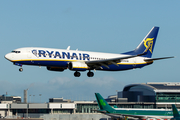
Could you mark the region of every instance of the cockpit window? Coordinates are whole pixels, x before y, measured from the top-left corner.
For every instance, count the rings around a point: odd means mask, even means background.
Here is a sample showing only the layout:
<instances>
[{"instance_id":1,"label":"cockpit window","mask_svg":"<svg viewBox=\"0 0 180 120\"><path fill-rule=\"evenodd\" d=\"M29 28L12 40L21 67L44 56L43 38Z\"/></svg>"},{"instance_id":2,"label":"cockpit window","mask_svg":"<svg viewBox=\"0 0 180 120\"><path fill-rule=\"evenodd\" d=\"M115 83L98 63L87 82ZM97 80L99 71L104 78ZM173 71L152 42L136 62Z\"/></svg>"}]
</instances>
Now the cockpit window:
<instances>
[{"instance_id":1,"label":"cockpit window","mask_svg":"<svg viewBox=\"0 0 180 120\"><path fill-rule=\"evenodd\" d=\"M20 53L20 51L12 51L12 53Z\"/></svg>"}]
</instances>

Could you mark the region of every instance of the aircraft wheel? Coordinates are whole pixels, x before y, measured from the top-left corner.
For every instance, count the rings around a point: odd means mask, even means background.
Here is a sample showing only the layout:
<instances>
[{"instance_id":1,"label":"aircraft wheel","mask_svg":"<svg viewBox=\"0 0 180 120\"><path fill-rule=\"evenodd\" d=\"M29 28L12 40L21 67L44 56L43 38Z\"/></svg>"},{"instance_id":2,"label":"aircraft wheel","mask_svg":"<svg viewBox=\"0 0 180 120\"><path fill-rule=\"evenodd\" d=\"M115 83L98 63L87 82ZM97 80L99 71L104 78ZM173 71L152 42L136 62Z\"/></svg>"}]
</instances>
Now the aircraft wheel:
<instances>
[{"instance_id":1,"label":"aircraft wheel","mask_svg":"<svg viewBox=\"0 0 180 120\"><path fill-rule=\"evenodd\" d=\"M19 68L19 71L22 72L23 70L23 68Z\"/></svg>"},{"instance_id":2,"label":"aircraft wheel","mask_svg":"<svg viewBox=\"0 0 180 120\"><path fill-rule=\"evenodd\" d=\"M88 72L87 75L89 77L93 77L94 75L94 73L92 72Z\"/></svg>"},{"instance_id":3,"label":"aircraft wheel","mask_svg":"<svg viewBox=\"0 0 180 120\"><path fill-rule=\"evenodd\" d=\"M77 71L74 73L75 78L76 77L80 77L81 73Z\"/></svg>"}]
</instances>

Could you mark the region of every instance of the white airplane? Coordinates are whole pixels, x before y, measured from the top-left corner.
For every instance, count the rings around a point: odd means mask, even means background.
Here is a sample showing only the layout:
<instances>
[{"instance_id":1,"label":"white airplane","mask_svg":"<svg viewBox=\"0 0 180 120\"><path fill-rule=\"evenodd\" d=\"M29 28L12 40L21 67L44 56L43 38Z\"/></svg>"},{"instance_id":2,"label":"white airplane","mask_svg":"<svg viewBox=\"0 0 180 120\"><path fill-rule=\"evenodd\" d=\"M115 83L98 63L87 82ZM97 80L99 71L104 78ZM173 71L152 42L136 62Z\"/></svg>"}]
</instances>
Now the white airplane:
<instances>
[{"instance_id":1,"label":"white airplane","mask_svg":"<svg viewBox=\"0 0 180 120\"><path fill-rule=\"evenodd\" d=\"M13 50L12 52L5 55L6 59L12 62L16 65L20 66L20 67L19 71L23 71L22 66L23 65L25 65L46 66L48 70L54 71L58 71L62 72L66 69L68 69L76 72L74 74L75 78L80 76L80 72L78 71L84 71L88 70L87 76L90 77L94 77L94 73L90 71L92 70L96 70L115 71L128 70L130 69L141 68L147 65L148 65L152 64L154 60L158 60L163 59L172 58L174 57L152 58L151 58L156 40L157 35L158 33L159 27L153 27L150 31L142 41L137 47L135 50L128 52L120 54L105 53L95 52L82 51L74 50L70 50L70 46L66 49L53 49L49 48L29 47L21 48Z\"/></svg>"}]
</instances>

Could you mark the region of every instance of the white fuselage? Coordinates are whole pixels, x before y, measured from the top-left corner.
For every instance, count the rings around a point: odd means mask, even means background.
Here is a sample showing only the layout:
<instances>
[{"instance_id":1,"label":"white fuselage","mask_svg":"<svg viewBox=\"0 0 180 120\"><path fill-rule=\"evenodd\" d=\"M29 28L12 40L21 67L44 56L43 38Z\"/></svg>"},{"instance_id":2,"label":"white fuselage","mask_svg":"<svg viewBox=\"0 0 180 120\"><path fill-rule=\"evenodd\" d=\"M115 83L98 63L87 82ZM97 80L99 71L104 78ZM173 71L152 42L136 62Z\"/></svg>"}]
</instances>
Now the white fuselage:
<instances>
[{"instance_id":1,"label":"white fuselage","mask_svg":"<svg viewBox=\"0 0 180 120\"><path fill-rule=\"evenodd\" d=\"M69 69L73 71L77 71L74 74L77 78L78 76L79 78L80 74L78 71L84 71L89 70L88 74L86 74L90 77L91 77L95 74L90 71L91 70L97 70L116 71L127 70L137 68L141 68L152 63L154 61L147 62L143 59L147 57L130 57L133 55L121 54L104 53L98 52L94 52L82 51L74 50L58 49L44 48L32 47L28 47L26 48L21 48L13 50L12 52L5 55L5 58L14 63L14 64L22 67L22 65L46 66L48 70L55 71L61 71L61 72L68 68ZM19 71L22 71L22 68L20 68Z\"/></svg>"},{"instance_id":2,"label":"white fuselage","mask_svg":"<svg viewBox=\"0 0 180 120\"><path fill-rule=\"evenodd\" d=\"M28 63L28 65L31 61L33 66L33 60L34 61L39 61L39 62L39 64L34 64L35 65L40 65L42 64L40 62L45 61L54 61L65 62L69 62L82 61L80 62L89 61L93 61L109 59L128 56L129 55L119 54L106 53L96 52L80 51L72 50L60 49L42 48L26 47L28 48L21 48L17 49L12 52L7 54L5 57L12 62L20 62L18 63L29 61ZM122 61L117 64L122 65L134 65L134 66L136 69L136 65L142 64L146 64L148 63L144 61L144 57L135 57L133 58L126 59L120 60ZM43 66L47 66L43 64L42 65Z\"/></svg>"}]
</instances>

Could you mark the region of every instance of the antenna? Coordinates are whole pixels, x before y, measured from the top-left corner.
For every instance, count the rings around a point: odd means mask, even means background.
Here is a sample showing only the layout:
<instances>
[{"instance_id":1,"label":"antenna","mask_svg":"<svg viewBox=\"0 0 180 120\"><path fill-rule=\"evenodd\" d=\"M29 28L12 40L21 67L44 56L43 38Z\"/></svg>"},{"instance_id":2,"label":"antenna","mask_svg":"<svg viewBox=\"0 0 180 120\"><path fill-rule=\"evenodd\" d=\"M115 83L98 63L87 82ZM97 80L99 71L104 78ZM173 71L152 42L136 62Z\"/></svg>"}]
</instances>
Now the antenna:
<instances>
[{"instance_id":1,"label":"antenna","mask_svg":"<svg viewBox=\"0 0 180 120\"><path fill-rule=\"evenodd\" d=\"M67 50L70 50L70 46L69 47L68 45Z\"/></svg>"}]
</instances>

